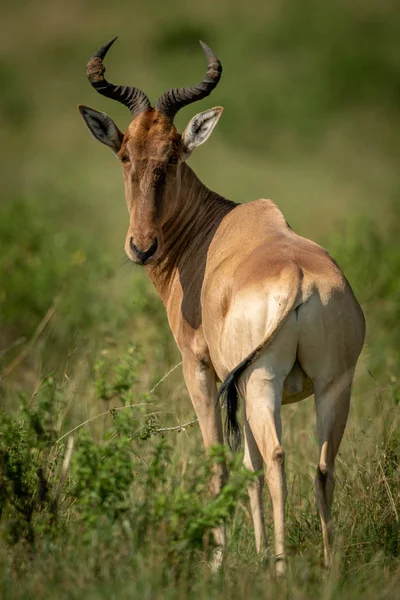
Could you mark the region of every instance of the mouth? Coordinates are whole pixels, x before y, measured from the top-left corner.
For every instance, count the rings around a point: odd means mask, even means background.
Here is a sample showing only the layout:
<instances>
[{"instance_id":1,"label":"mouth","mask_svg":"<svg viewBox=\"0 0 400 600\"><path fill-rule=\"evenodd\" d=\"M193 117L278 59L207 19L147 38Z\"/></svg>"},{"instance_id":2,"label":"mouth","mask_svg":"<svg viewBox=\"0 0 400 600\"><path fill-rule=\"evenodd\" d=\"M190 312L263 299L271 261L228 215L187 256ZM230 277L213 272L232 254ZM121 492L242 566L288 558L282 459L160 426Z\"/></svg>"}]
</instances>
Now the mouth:
<instances>
[{"instance_id":1,"label":"mouth","mask_svg":"<svg viewBox=\"0 0 400 600\"><path fill-rule=\"evenodd\" d=\"M130 261L137 265L142 266L146 266L154 262L156 258L155 256L152 256L143 260L137 256L127 252L127 256Z\"/></svg>"}]
</instances>

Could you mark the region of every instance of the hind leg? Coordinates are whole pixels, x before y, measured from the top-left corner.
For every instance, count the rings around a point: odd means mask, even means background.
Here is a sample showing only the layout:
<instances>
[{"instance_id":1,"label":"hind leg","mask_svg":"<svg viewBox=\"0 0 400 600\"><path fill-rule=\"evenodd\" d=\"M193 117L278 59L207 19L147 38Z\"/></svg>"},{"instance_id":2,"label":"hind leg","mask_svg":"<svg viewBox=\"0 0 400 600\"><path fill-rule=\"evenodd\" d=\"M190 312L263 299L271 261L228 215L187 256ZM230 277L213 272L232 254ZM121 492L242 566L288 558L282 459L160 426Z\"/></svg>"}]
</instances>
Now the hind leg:
<instances>
[{"instance_id":1,"label":"hind leg","mask_svg":"<svg viewBox=\"0 0 400 600\"><path fill-rule=\"evenodd\" d=\"M256 548L257 553L267 556L267 543L265 527L264 514L262 500L262 493L264 485L263 463L263 459L255 440L247 419L246 418L244 429L244 439L245 443L244 460L243 462L246 468L253 472L261 472L257 479L254 483L248 485L248 491L254 528Z\"/></svg>"},{"instance_id":2,"label":"hind leg","mask_svg":"<svg viewBox=\"0 0 400 600\"><path fill-rule=\"evenodd\" d=\"M265 464L265 477L271 497L274 522L276 573L281 576L285 571L286 564L285 543L285 506L287 494L286 481L284 465L284 453L281 443L282 426L281 421L281 409L284 381L291 370L296 358L297 336L297 327L296 318L293 313L289 318L275 339L273 344L262 353L246 371L239 385L245 400L245 407L247 420L257 446Z\"/></svg>"},{"instance_id":3,"label":"hind leg","mask_svg":"<svg viewBox=\"0 0 400 600\"><path fill-rule=\"evenodd\" d=\"M364 342L365 328L363 314L350 289L337 290L324 297L324 304L319 295L312 295L308 301L299 308L299 337L298 360L305 373L314 383L317 424L317 431L319 442L319 463L315 481L317 503L321 518L324 548L325 564L329 566L331 553L332 535L331 510L334 491L334 463L346 425L349 410L351 385L353 380L355 367Z\"/></svg>"},{"instance_id":4,"label":"hind leg","mask_svg":"<svg viewBox=\"0 0 400 600\"><path fill-rule=\"evenodd\" d=\"M257 445L265 463L265 477L269 490L272 503L274 524L275 542L275 551L276 571L278 575L284 574L286 561L285 546L285 506L287 494L284 464L284 454L281 444L281 422L280 411L282 399L283 379L279 377L267 378L264 369L255 369L250 375L246 384L245 398L247 419Z\"/></svg>"},{"instance_id":5,"label":"hind leg","mask_svg":"<svg viewBox=\"0 0 400 600\"><path fill-rule=\"evenodd\" d=\"M353 377L343 376L327 385L315 384L315 397L317 424L317 431L319 442L319 463L317 469L315 481L316 498L321 520L324 551L324 563L326 567L330 567L333 536L331 514L335 483L334 472L334 463L344 432L349 411L351 382Z\"/></svg>"}]
</instances>

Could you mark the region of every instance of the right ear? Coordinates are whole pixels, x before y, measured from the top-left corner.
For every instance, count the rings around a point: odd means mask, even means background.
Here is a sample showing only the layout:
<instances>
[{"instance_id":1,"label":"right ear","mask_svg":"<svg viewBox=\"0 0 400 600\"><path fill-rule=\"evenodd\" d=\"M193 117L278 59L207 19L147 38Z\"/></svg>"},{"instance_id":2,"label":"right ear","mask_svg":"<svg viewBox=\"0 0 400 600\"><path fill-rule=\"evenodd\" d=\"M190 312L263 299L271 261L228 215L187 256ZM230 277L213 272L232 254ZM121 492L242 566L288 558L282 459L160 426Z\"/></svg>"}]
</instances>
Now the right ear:
<instances>
[{"instance_id":1,"label":"right ear","mask_svg":"<svg viewBox=\"0 0 400 600\"><path fill-rule=\"evenodd\" d=\"M83 119L92 136L102 143L110 147L114 153L118 153L122 144L123 134L115 124L111 118L106 114L84 105L79 105L78 108Z\"/></svg>"}]
</instances>

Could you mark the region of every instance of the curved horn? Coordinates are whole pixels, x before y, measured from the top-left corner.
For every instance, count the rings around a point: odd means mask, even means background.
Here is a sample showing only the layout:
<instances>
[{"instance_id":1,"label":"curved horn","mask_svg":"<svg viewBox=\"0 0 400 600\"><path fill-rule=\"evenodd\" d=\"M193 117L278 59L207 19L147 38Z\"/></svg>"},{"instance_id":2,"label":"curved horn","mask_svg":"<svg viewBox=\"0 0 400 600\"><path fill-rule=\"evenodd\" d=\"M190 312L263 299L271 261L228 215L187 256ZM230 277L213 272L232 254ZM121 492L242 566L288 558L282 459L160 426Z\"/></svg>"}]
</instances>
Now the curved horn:
<instances>
[{"instance_id":1,"label":"curved horn","mask_svg":"<svg viewBox=\"0 0 400 600\"><path fill-rule=\"evenodd\" d=\"M87 66L87 75L90 82L95 89L101 94L107 97L115 100L127 106L131 110L133 117L151 107L150 102L144 92L137 88L124 86L115 85L108 82L104 79L105 68L103 61L109 49L118 37L116 36L97 51L90 59Z\"/></svg>"},{"instance_id":2,"label":"curved horn","mask_svg":"<svg viewBox=\"0 0 400 600\"><path fill-rule=\"evenodd\" d=\"M162 95L158 100L155 108L173 121L174 117L180 109L189 104L207 97L216 86L221 78L222 70L222 65L213 52L204 42L199 41L208 60L208 67L206 75L202 82L195 87L179 88L171 89Z\"/></svg>"}]
</instances>

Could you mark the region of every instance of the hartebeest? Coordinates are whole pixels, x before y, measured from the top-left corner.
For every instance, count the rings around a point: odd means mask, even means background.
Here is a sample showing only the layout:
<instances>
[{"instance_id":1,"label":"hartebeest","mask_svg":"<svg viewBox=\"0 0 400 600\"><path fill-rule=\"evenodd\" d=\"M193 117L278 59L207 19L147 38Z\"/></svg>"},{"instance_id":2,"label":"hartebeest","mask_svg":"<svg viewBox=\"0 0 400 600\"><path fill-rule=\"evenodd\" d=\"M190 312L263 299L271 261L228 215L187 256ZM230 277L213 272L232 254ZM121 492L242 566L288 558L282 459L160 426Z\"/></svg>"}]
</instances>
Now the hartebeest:
<instances>
[{"instance_id":1,"label":"hartebeest","mask_svg":"<svg viewBox=\"0 0 400 600\"><path fill-rule=\"evenodd\" d=\"M122 164L130 222L125 245L126 254L135 264L144 265L165 306L170 326L182 355L184 378L197 415L206 448L224 442L218 396L227 398L227 436L234 445L239 435L237 416L239 391L245 402L245 466L254 471L261 470L264 462L273 509L277 573L285 570L284 532L286 489L283 450L281 444L281 405L315 395L319 459L315 481L317 502L322 523L325 563L329 565L331 544L331 509L334 487L334 462L348 417L351 385L357 360L363 345L365 330L363 313L344 275L329 254L318 245L298 235L290 228L278 207L270 200L262 199L245 204L236 204L209 190L185 163L192 151L207 140L224 110L217 106L193 117L181 135L174 126L174 117L182 107L208 96L221 79L222 66L211 49L201 42L208 61L208 70L202 82L195 87L172 89L163 94L153 108L145 94L137 88L117 86L105 81L103 60L116 37L91 57L87 67L88 80L98 92L125 105L132 111L133 120L124 134L107 115L86 106L80 106L81 115L94 137L111 148ZM262 502L263 477L249 488L257 551L263 554L267 549ZM227 476L222 466L214 475L210 485L213 493L218 494ZM225 541L225 529L221 527L214 533L220 557ZM217 395L217 381L223 382Z\"/></svg>"}]
</instances>

